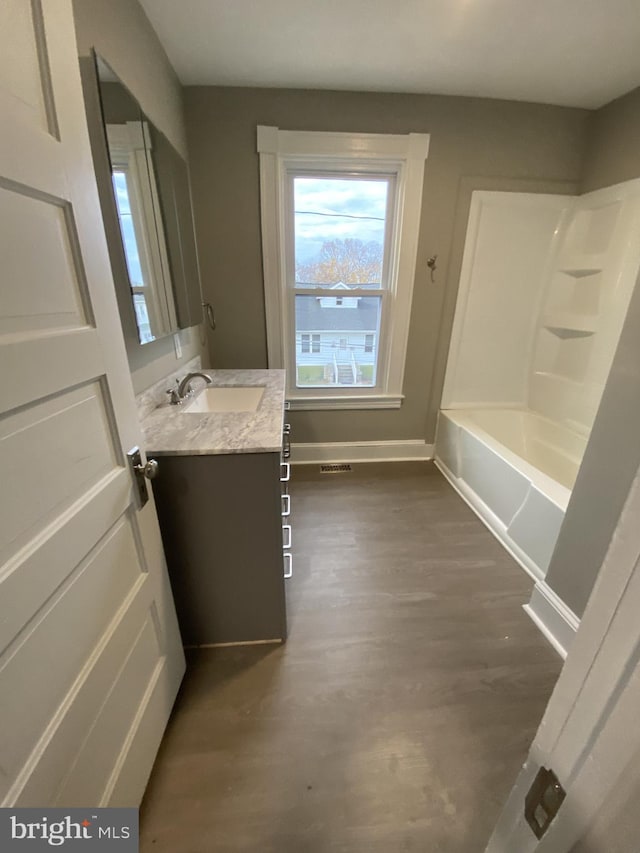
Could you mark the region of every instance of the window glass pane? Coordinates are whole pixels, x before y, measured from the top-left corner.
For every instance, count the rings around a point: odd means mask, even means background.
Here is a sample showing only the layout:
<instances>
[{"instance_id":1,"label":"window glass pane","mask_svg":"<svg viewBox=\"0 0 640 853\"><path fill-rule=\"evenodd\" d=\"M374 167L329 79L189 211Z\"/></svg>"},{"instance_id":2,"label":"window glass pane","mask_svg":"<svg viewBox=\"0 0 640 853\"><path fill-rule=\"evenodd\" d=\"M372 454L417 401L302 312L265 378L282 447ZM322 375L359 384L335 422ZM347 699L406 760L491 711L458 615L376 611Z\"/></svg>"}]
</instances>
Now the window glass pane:
<instances>
[{"instance_id":1,"label":"window glass pane","mask_svg":"<svg viewBox=\"0 0 640 853\"><path fill-rule=\"evenodd\" d=\"M114 171L112 177L114 188L119 220L131 287L143 287L144 283L138 248L134 227L126 175L124 171Z\"/></svg>"},{"instance_id":2,"label":"window glass pane","mask_svg":"<svg viewBox=\"0 0 640 853\"><path fill-rule=\"evenodd\" d=\"M141 343L145 343L155 340L151 330L146 300L144 293L134 293L133 298L137 324Z\"/></svg>"},{"instance_id":3,"label":"window glass pane","mask_svg":"<svg viewBox=\"0 0 640 853\"><path fill-rule=\"evenodd\" d=\"M370 387L376 385L379 331L382 301L380 296L350 297L346 287L341 305L337 305L334 297L318 297L311 295L295 295L296 348L296 387Z\"/></svg>"},{"instance_id":4,"label":"window glass pane","mask_svg":"<svg viewBox=\"0 0 640 853\"><path fill-rule=\"evenodd\" d=\"M376 284L381 284L385 238L385 222L389 184L389 178L324 178L294 177L294 231L295 277L297 285Z\"/></svg>"}]
</instances>

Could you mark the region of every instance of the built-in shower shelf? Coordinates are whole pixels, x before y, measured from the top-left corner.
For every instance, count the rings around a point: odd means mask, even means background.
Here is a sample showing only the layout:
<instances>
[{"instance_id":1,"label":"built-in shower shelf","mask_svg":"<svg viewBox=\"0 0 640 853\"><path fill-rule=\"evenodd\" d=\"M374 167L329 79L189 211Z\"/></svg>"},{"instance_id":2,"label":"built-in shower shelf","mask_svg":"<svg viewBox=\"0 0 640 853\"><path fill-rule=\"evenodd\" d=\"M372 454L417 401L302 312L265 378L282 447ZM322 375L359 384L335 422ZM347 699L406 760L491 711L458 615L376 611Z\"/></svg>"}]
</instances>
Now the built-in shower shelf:
<instances>
[{"instance_id":1,"label":"built-in shower shelf","mask_svg":"<svg viewBox=\"0 0 640 853\"><path fill-rule=\"evenodd\" d=\"M580 337L590 335L597 331L597 316L566 312L556 312L545 317L544 322L545 327L553 333L561 337Z\"/></svg>"},{"instance_id":2,"label":"built-in shower shelf","mask_svg":"<svg viewBox=\"0 0 640 853\"><path fill-rule=\"evenodd\" d=\"M570 252L564 253L564 257L560 259L558 266L558 270L574 278L580 278L594 275L601 272L606 260L606 253L583 253Z\"/></svg>"},{"instance_id":3,"label":"built-in shower shelf","mask_svg":"<svg viewBox=\"0 0 640 853\"><path fill-rule=\"evenodd\" d=\"M579 278L591 276L601 272L603 267L568 267L564 266L560 268L560 272L575 278Z\"/></svg>"}]
</instances>

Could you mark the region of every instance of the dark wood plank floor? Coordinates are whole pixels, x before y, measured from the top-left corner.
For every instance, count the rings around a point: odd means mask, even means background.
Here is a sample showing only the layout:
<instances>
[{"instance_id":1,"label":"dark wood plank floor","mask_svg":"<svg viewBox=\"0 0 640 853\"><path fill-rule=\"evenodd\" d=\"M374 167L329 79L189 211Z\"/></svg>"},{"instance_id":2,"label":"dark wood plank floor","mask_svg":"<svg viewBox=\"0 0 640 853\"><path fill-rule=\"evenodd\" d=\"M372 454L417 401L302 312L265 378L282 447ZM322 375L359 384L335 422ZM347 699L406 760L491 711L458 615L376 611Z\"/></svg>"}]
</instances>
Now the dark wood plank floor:
<instances>
[{"instance_id":1,"label":"dark wood plank floor","mask_svg":"<svg viewBox=\"0 0 640 853\"><path fill-rule=\"evenodd\" d=\"M141 813L141 850L159 853L395 853L399 851L481 853L522 762L560 669L560 661L522 610L533 585L429 462L355 466L352 474L321 475L306 467L297 467L293 481L295 573L287 588L291 635L286 646L198 651L190 656L188 672L151 778Z\"/></svg>"}]
</instances>

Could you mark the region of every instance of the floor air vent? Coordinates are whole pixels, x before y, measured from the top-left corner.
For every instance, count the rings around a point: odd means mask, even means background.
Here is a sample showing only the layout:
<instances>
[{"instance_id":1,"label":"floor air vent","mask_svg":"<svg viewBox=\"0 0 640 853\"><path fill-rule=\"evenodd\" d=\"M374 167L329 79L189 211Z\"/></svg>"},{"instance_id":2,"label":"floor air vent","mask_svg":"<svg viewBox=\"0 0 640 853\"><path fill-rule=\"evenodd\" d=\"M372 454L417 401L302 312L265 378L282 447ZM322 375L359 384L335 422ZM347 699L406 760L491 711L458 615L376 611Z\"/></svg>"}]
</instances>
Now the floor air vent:
<instances>
[{"instance_id":1,"label":"floor air vent","mask_svg":"<svg viewBox=\"0 0 640 853\"><path fill-rule=\"evenodd\" d=\"M351 472L352 468L351 464L347 463L343 463L339 464L324 464L320 465L320 473L330 474L339 473Z\"/></svg>"}]
</instances>

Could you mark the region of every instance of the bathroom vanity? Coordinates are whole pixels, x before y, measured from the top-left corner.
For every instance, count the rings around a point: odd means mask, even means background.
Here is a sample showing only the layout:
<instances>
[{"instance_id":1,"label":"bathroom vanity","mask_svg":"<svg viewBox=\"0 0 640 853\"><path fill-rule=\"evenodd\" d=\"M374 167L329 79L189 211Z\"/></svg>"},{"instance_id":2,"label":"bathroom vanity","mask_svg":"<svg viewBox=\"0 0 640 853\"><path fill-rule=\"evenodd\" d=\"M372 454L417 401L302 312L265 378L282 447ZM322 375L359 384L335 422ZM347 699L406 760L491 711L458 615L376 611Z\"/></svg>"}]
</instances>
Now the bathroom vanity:
<instances>
[{"instance_id":1,"label":"bathroom vanity","mask_svg":"<svg viewBox=\"0 0 640 853\"><path fill-rule=\"evenodd\" d=\"M283 641L286 637L285 573L291 563L288 484L287 437L283 443L284 370L205 370L212 382L207 386L201 378L193 381L195 394L178 405L163 405L153 410L142 422L147 453L160 462L153 487L168 566L184 645L195 646L262 641Z\"/></svg>"}]
</instances>

